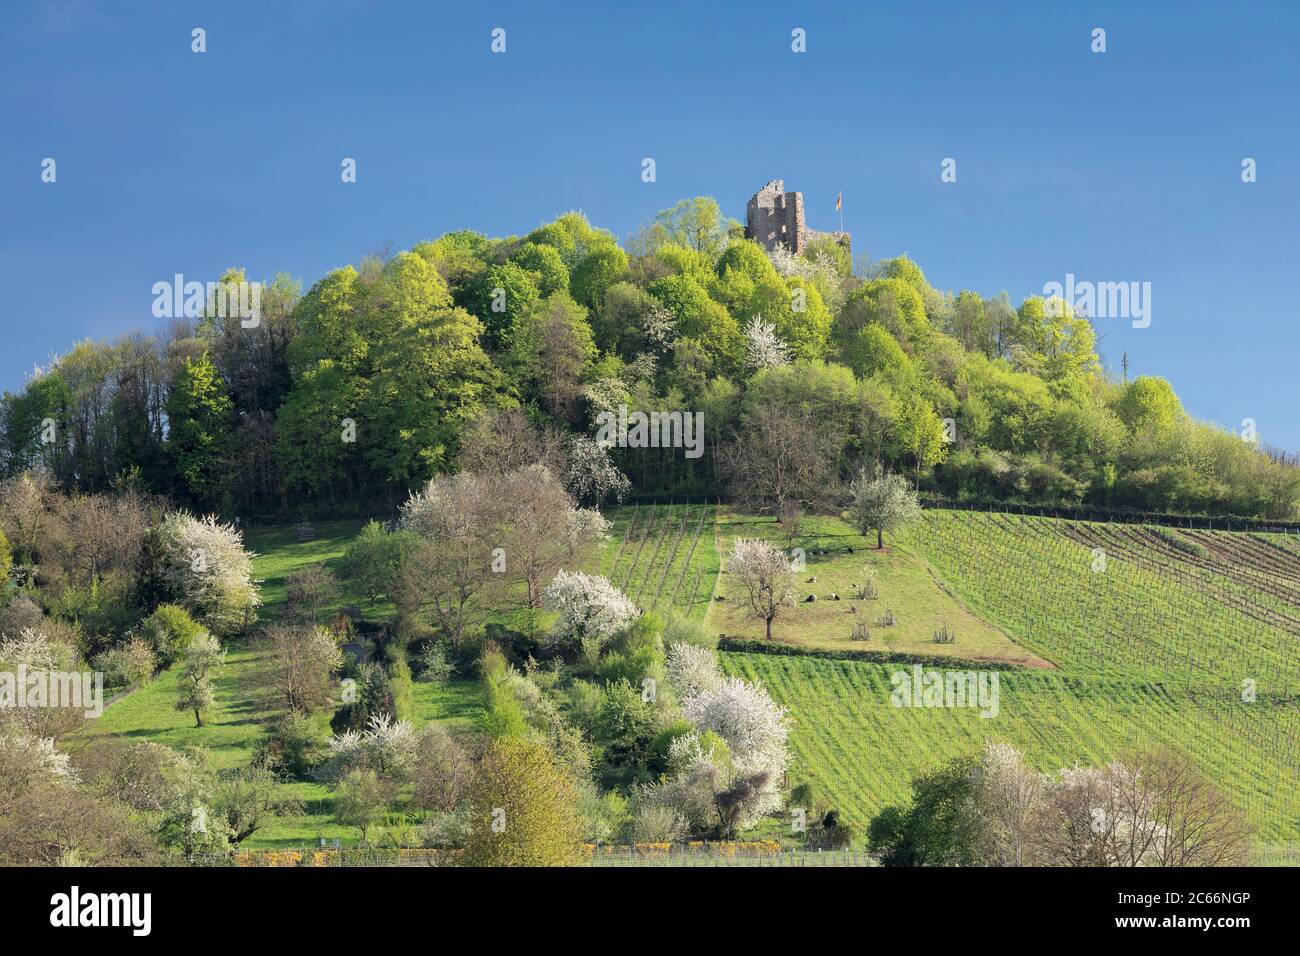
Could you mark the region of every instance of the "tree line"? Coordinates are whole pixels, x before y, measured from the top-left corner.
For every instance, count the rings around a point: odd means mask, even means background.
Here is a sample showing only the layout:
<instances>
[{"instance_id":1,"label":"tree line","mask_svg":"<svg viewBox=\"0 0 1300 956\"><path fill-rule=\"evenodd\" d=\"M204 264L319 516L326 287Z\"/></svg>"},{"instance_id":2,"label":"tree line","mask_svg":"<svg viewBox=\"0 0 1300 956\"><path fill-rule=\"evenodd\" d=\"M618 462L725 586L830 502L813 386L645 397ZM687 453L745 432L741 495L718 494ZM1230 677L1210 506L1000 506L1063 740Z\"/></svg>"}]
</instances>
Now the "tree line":
<instances>
[{"instance_id":1,"label":"tree line","mask_svg":"<svg viewBox=\"0 0 1300 956\"><path fill-rule=\"evenodd\" d=\"M665 210L622 244L578 213L565 214L524 235L493 239L467 229L334 270L306 290L283 274L264 286L258 322L207 313L108 342L80 341L0 401L0 474L41 468L68 488L90 493L124 485L199 510L232 516L394 512L407 495L434 476L463 468L468 436L505 411L560 435L593 435L598 415L618 411L698 411L704 414L705 450L697 459L670 448L615 448L610 456L638 492L728 496L767 513L819 508L839 498L855 475L876 465L908 475L920 490L950 498L1285 518L1297 515L1300 473L1294 462L1185 413L1170 383L1152 374L1121 380L1101 366L1093 324L1060 299L939 291L908 257L857 264L832 240L816 240L798 257L748 241L710 198L697 197ZM243 270L230 270L221 282L243 282Z\"/></svg>"}]
</instances>

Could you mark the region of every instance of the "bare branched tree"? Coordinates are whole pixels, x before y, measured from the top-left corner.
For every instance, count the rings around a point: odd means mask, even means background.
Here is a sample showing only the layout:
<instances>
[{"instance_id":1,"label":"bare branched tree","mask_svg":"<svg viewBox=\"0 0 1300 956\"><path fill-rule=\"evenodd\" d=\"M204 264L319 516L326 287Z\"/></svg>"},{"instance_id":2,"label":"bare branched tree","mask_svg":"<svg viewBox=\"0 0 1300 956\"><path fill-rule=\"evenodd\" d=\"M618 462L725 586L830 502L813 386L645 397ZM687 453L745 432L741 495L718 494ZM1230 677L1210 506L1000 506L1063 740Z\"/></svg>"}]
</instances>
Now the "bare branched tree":
<instances>
[{"instance_id":1,"label":"bare branched tree","mask_svg":"<svg viewBox=\"0 0 1300 956\"><path fill-rule=\"evenodd\" d=\"M566 473L565 449L566 435L554 426L541 427L531 422L521 409L511 409L485 411L471 423L462 442L461 469L481 475L502 477L533 464L544 464L555 476Z\"/></svg>"},{"instance_id":2,"label":"bare branched tree","mask_svg":"<svg viewBox=\"0 0 1300 956\"><path fill-rule=\"evenodd\" d=\"M741 508L781 516L794 504L813 510L825 507L834 497L837 483L834 443L825 437L825 429L811 410L792 407L762 406L749 415L721 454L724 470L729 476L730 491Z\"/></svg>"},{"instance_id":3,"label":"bare branched tree","mask_svg":"<svg viewBox=\"0 0 1300 956\"><path fill-rule=\"evenodd\" d=\"M782 608L794 605L794 572L790 561L785 554L765 541L750 539L738 539L727 562L727 571L735 577L740 589L737 600L752 616L764 622L767 640L771 639L773 622Z\"/></svg>"}]
</instances>

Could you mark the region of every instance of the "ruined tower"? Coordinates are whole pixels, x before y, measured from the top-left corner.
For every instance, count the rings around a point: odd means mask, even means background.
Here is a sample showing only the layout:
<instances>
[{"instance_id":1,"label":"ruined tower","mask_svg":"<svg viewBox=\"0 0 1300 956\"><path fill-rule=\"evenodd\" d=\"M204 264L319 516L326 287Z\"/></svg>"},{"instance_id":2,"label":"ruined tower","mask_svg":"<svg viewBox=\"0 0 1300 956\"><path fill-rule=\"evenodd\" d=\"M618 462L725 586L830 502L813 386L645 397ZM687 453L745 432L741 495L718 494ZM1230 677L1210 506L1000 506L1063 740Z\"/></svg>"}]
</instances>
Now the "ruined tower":
<instances>
[{"instance_id":1,"label":"ruined tower","mask_svg":"<svg viewBox=\"0 0 1300 956\"><path fill-rule=\"evenodd\" d=\"M747 203L745 237L759 241L769 252L778 246L783 246L793 254L801 254L811 239L828 234L847 249L851 243L848 232L821 233L806 226L803 195L799 192L785 192L783 180L777 179L770 181L754 194Z\"/></svg>"}]
</instances>

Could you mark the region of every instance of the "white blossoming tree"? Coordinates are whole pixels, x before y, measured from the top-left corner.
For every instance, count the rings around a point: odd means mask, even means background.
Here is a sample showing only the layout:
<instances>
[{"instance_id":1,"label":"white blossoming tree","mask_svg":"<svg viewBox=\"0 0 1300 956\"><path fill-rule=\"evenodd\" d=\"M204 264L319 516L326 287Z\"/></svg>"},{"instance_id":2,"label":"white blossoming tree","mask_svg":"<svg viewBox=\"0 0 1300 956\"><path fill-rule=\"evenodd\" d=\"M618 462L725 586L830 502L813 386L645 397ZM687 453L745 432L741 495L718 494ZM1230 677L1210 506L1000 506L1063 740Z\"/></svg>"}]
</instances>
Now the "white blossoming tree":
<instances>
[{"instance_id":1,"label":"white blossoming tree","mask_svg":"<svg viewBox=\"0 0 1300 956\"><path fill-rule=\"evenodd\" d=\"M48 639L45 631L25 627L16 638L0 641L0 734L12 729L32 737L58 739L75 729L84 719L84 709L66 706L30 707L14 706L14 696L26 693L14 676L22 666L29 672L65 672L73 669L77 658L76 653L69 645Z\"/></svg>"},{"instance_id":2,"label":"white blossoming tree","mask_svg":"<svg viewBox=\"0 0 1300 956\"><path fill-rule=\"evenodd\" d=\"M17 638L0 641L0 664L12 670L19 665L25 665L29 671L53 671L70 669L75 655L67 645L51 642L42 631L25 627Z\"/></svg>"},{"instance_id":3,"label":"white blossoming tree","mask_svg":"<svg viewBox=\"0 0 1300 956\"><path fill-rule=\"evenodd\" d=\"M620 502L631 489L631 482L610 459L608 449L591 438L582 435L571 438L568 444L566 488L580 502L599 505L612 496Z\"/></svg>"},{"instance_id":4,"label":"white blossoming tree","mask_svg":"<svg viewBox=\"0 0 1300 956\"><path fill-rule=\"evenodd\" d=\"M870 476L864 469L850 486L851 502L849 508L849 519L861 534L866 535L871 531L877 532L877 549L883 548L883 532L894 531L919 517L921 510L917 496L910 483L902 475L885 472L878 466Z\"/></svg>"},{"instance_id":5,"label":"white blossoming tree","mask_svg":"<svg viewBox=\"0 0 1300 956\"><path fill-rule=\"evenodd\" d=\"M782 608L795 604L795 584L793 567L785 554L766 541L758 539L737 539L726 563L726 570L733 575L739 586L739 591L735 599L754 617L764 622L766 637L769 641L772 636L772 624Z\"/></svg>"},{"instance_id":6,"label":"white blossoming tree","mask_svg":"<svg viewBox=\"0 0 1300 956\"><path fill-rule=\"evenodd\" d=\"M975 772L974 800L982 821L981 833L983 861L988 865L1007 866L1025 866L1030 852L1034 819L1042 804L1044 788L1043 776L1027 764L1023 754L1012 745L990 741L986 744Z\"/></svg>"},{"instance_id":7,"label":"white blossoming tree","mask_svg":"<svg viewBox=\"0 0 1300 956\"><path fill-rule=\"evenodd\" d=\"M763 687L732 676L682 701L683 712L697 729L717 733L727 744L738 773L742 775L767 773L768 781L763 794L771 799L754 806L753 813L760 814L779 804L778 786L788 760L787 743L789 729L786 710L775 703Z\"/></svg>"},{"instance_id":8,"label":"white blossoming tree","mask_svg":"<svg viewBox=\"0 0 1300 956\"><path fill-rule=\"evenodd\" d=\"M500 544L497 494L494 477L465 472L454 475L438 475L402 505L399 529L418 535L419 543L404 559L397 575L396 602L403 615L429 618L454 645L459 645L466 630L474 627L486 612L486 595L494 581L492 550Z\"/></svg>"},{"instance_id":9,"label":"white blossoming tree","mask_svg":"<svg viewBox=\"0 0 1300 956\"><path fill-rule=\"evenodd\" d=\"M543 594L546 608L559 612L559 616L549 635L550 643L579 647L589 659L595 660L605 643L632 623L640 613L634 603L604 576L560 570Z\"/></svg>"},{"instance_id":10,"label":"white blossoming tree","mask_svg":"<svg viewBox=\"0 0 1300 956\"><path fill-rule=\"evenodd\" d=\"M53 739L33 736L16 727L0 729L0 791L6 790L15 794L25 792L37 781L76 783L79 777L70 762L69 755L58 751Z\"/></svg>"},{"instance_id":11,"label":"white blossoming tree","mask_svg":"<svg viewBox=\"0 0 1300 956\"><path fill-rule=\"evenodd\" d=\"M761 316L756 316L746 326L744 330L746 337L746 361L748 368L754 371L789 364L791 353L789 347L776 335L774 323L762 321Z\"/></svg>"},{"instance_id":12,"label":"white blossoming tree","mask_svg":"<svg viewBox=\"0 0 1300 956\"><path fill-rule=\"evenodd\" d=\"M350 730L334 737L328 742L328 755L320 770L321 776L330 781L339 781L355 770L370 771L385 780L402 780L411 772L416 756L419 739L411 724L384 714L371 715L365 731Z\"/></svg>"},{"instance_id":13,"label":"white blossoming tree","mask_svg":"<svg viewBox=\"0 0 1300 956\"><path fill-rule=\"evenodd\" d=\"M691 697L720 683L723 678L714 653L707 648L683 643L673 643L666 654L665 669L670 683L681 699Z\"/></svg>"},{"instance_id":14,"label":"white blossoming tree","mask_svg":"<svg viewBox=\"0 0 1300 956\"><path fill-rule=\"evenodd\" d=\"M225 636L237 633L254 622L256 609L261 602L252 574L252 555L244 549L241 535L232 525L219 523L214 516L198 519L184 512L173 512L165 517L157 531L162 553L161 575L176 596L177 601L215 634Z\"/></svg>"},{"instance_id":15,"label":"white blossoming tree","mask_svg":"<svg viewBox=\"0 0 1300 956\"><path fill-rule=\"evenodd\" d=\"M666 663L668 680L681 698L681 710L694 729L672 740L668 754L668 773L660 782L643 788L643 804L671 808L697 830L715 829L726 836L753 825L759 818L781 806L780 788L789 759L787 744L789 731L787 712L759 685L723 676L712 651L678 642L670 647Z\"/></svg>"}]
</instances>

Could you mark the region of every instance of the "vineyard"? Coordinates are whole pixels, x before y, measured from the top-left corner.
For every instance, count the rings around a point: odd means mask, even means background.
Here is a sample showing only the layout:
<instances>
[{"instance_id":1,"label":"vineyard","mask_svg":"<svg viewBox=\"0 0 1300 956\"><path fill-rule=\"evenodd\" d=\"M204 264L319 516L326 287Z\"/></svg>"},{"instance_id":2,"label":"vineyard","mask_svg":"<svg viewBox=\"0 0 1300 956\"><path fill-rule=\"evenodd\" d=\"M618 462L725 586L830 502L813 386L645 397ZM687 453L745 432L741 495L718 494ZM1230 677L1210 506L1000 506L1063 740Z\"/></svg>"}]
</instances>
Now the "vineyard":
<instances>
[{"instance_id":1,"label":"vineyard","mask_svg":"<svg viewBox=\"0 0 1300 956\"><path fill-rule=\"evenodd\" d=\"M1222 694L1238 699L1249 688L1262 700L1289 700L1300 687L1300 559L1283 536L1177 530L992 513L930 511L909 530L906 540L985 619L1075 676L1120 676L1152 682L1173 692Z\"/></svg>"},{"instance_id":2,"label":"vineyard","mask_svg":"<svg viewBox=\"0 0 1300 956\"><path fill-rule=\"evenodd\" d=\"M770 654L724 653L727 669L745 678L761 680L794 718L792 781L810 780L824 799L861 825L888 804L905 802L912 775L992 739L1014 743L1040 769L1105 762L1135 748L1165 744L1186 753L1248 813L1262 847L1293 848L1300 837L1300 713L1294 697L1300 687L1300 540L1280 534L1201 531L1056 519L1012 514L930 510L897 539L892 561L921 559L965 608L1056 668L1001 671L999 713L986 720L974 709L893 707L890 678L900 665ZM954 654L968 652L959 632Z\"/></svg>"},{"instance_id":3,"label":"vineyard","mask_svg":"<svg viewBox=\"0 0 1300 956\"><path fill-rule=\"evenodd\" d=\"M663 616L702 620L707 612L719 570L719 559L715 541L716 507L703 504L662 504L658 505L634 505L611 512L612 539L602 555L599 570L621 589L643 610L655 612Z\"/></svg>"},{"instance_id":4,"label":"vineyard","mask_svg":"<svg viewBox=\"0 0 1300 956\"><path fill-rule=\"evenodd\" d=\"M791 782L810 781L819 797L862 827L884 806L907 802L911 776L957 755L973 752L987 740L1005 741L1021 748L1038 770L1105 762L1132 748L1165 744L1187 753L1248 815L1262 844L1286 844L1299 839L1300 797L1296 784L1298 722L1294 708L1253 705L1227 699L1188 696L1152 685L1113 679L1078 680L1053 671L1027 670L1000 672L1000 707L996 716L986 719L973 709L892 707L890 677L900 666L761 654L723 653L726 670L750 680L760 680L793 717Z\"/></svg>"}]
</instances>

